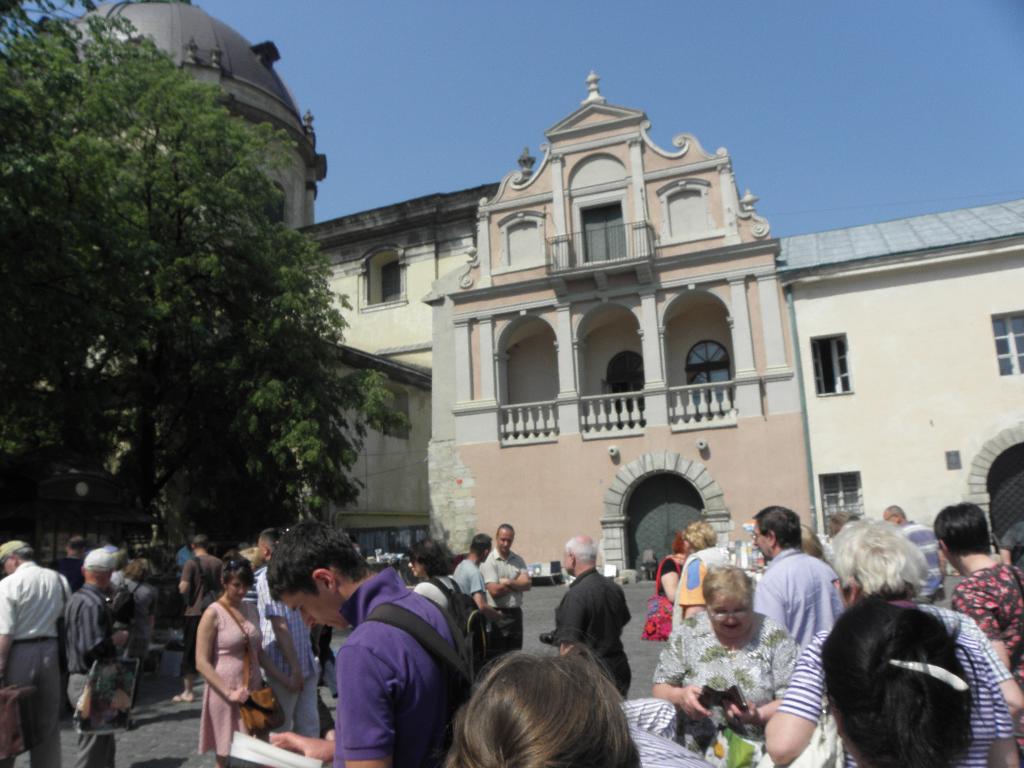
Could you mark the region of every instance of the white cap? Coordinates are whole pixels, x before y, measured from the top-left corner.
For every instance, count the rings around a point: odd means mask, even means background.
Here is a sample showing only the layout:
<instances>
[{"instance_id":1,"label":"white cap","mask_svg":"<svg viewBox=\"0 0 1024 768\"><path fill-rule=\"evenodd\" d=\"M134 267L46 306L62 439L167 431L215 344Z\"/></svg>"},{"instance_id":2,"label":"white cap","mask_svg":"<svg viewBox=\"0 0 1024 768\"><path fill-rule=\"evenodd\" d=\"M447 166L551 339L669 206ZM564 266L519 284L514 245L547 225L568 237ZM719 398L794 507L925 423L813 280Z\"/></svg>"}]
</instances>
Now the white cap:
<instances>
[{"instance_id":1,"label":"white cap","mask_svg":"<svg viewBox=\"0 0 1024 768\"><path fill-rule=\"evenodd\" d=\"M116 564L116 557L112 554L105 551L101 548L90 551L84 561L83 567L88 570L99 571L111 571L115 570Z\"/></svg>"}]
</instances>

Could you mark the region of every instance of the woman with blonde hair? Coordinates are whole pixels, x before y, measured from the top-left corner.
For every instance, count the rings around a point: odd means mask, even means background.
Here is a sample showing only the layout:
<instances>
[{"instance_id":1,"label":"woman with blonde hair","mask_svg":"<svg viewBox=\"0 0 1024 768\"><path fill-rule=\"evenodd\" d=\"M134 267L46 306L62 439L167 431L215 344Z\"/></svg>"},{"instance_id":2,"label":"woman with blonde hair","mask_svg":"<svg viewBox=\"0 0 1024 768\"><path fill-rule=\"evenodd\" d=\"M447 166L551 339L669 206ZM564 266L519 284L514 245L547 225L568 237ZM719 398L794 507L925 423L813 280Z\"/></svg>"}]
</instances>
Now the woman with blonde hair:
<instances>
[{"instance_id":1,"label":"woman with blonde hair","mask_svg":"<svg viewBox=\"0 0 1024 768\"><path fill-rule=\"evenodd\" d=\"M703 582L707 572L710 568L727 564L727 556L717 545L717 534L712 526L704 520L699 520L688 525L682 534L685 544L684 551L686 555L679 577L679 585L676 591L676 601L673 616L673 629L684 619L705 611L705 603L703 593Z\"/></svg>"},{"instance_id":2,"label":"woman with blonde hair","mask_svg":"<svg viewBox=\"0 0 1024 768\"><path fill-rule=\"evenodd\" d=\"M681 716L680 730L686 747L710 760L728 756L730 765L755 765L763 750L765 725L774 714L788 685L799 650L785 629L767 617L753 611L753 583L745 572L733 565L711 568L703 580L703 595L707 610L685 619L672 633L660 657L654 676L653 696L664 699L675 705Z\"/></svg>"}]
</instances>

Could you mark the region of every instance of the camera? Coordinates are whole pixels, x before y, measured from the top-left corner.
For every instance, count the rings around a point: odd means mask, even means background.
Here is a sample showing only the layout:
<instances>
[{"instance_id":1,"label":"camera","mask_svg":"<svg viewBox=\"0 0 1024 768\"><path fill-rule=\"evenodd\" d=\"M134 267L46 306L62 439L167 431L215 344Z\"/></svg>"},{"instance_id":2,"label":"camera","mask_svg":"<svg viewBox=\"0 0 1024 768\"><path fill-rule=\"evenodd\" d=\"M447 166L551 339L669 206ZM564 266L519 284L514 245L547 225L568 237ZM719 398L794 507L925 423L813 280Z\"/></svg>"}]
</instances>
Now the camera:
<instances>
[{"instance_id":1,"label":"camera","mask_svg":"<svg viewBox=\"0 0 1024 768\"><path fill-rule=\"evenodd\" d=\"M551 645L558 645L555 635L555 631L549 631L540 634L538 639L542 644Z\"/></svg>"}]
</instances>

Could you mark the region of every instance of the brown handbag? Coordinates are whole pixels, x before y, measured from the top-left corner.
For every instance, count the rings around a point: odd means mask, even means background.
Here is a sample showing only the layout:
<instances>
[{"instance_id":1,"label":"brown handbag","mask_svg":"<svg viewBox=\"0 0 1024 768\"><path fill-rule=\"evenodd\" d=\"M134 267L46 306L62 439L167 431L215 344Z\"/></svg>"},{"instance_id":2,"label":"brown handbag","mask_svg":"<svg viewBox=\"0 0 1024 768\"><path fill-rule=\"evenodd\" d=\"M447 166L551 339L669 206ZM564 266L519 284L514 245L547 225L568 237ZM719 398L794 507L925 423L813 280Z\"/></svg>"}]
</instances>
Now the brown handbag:
<instances>
[{"instance_id":1,"label":"brown handbag","mask_svg":"<svg viewBox=\"0 0 1024 768\"><path fill-rule=\"evenodd\" d=\"M10 686L0 687L0 759L11 758L26 751L32 747L29 736L31 725L29 721L30 712L28 704L36 689L31 686Z\"/></svg>"},{"instance_id":2,"label":"brown handbag","mask_svg":"<svg viewBox=\"0 0 1024 768\"><path fill-rule=\"evenodd\" d=\"M270 686L265 686L251 692L249 698L240 705L240 715L250 735L265 739L269 731L282 726L285 720L284 711ZM225 605L225 609L236 623L241 631L245 640L245 653L243 661L243 679L247 685L250 679L250 659L251 655L248 636L245 632L244 627L229 607Z\"/></svg>"}]
</instances>

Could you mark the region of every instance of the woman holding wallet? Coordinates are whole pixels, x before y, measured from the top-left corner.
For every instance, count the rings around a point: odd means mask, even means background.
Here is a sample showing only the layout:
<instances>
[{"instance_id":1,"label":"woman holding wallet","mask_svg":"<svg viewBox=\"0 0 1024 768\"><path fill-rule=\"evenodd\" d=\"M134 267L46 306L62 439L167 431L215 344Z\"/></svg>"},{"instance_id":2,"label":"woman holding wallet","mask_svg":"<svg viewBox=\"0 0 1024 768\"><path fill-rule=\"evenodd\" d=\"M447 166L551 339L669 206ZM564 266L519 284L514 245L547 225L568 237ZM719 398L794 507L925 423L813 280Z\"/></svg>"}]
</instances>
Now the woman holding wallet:
<instances>
[{"instance_id":1,"label":"woman holding wallet","mask_svg":"<svg viewBox=\"0 0 1024 768\"><path fill-rule=\"evenodd\" d=\"M248 560L237 558L225 563L222 573L223 592L219 599L207 608L202 617L198 628L196 662L197 669L206 682L200 728L199 753L215 750L217 768L225 768L233 736L236 731L247 733L239 708L262 683L260 668L286 685L290 682L263 651L258 617L254 606L242 601L255 579ZM243 679L247 668L249 680Z\"/></svg>"},{"instance_id":2,"label":"woman holding wallet","mask_svg":"<svg viewBox=\"0 0 1024 768\"><path fill-rule=\"evenodd\" d=\"M673 702L679 712L685 746L715 765L725 765L729 750L742 751L748 755L746 763L733 755L730 764L755 765L763 752L765 724L775 711L787 686L798 655L798 648L785 629L752 610L753 586L748 576L738 567L724 566L710 569L704 580L703 590L707 611L685 619L674 630L661 654L654 678L653 696Z\"/></svg>"}]
</instances>

